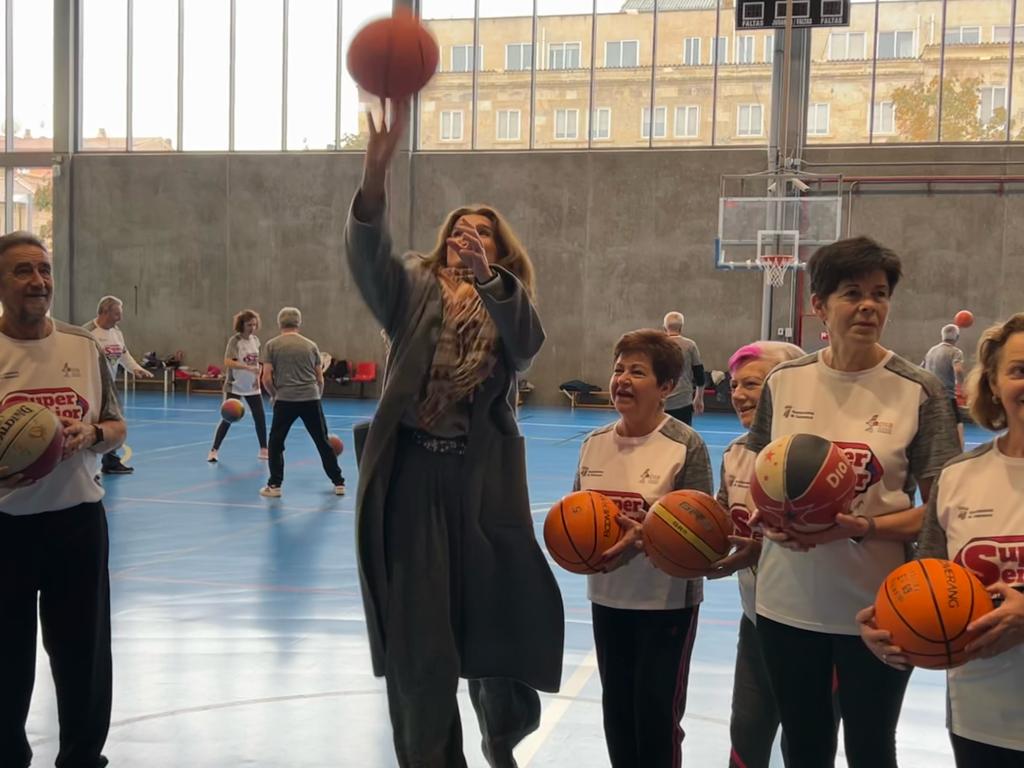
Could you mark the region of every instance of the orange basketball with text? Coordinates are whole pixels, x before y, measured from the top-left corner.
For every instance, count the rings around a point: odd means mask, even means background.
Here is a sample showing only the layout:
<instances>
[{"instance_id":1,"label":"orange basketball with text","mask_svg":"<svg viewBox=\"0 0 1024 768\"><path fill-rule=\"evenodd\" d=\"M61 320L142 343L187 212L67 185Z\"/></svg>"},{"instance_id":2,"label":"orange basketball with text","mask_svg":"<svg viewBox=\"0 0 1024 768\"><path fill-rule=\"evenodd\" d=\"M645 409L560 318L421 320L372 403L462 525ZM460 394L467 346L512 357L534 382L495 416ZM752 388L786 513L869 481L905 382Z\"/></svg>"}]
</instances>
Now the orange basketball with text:
<instances>
[{"instance_id":1,"label":"orange basketball with text","mask_svg":"<svg viewBox=\"0 0 1024 768\"><path fill-rule=\"evenodd\" d=\"M673 576L691 578L702 576L719 560L728 554L731 546L728 537L734 531L730 516L712 496L699 491L686 489L671 492L660 498L646 514L643 524L643 531L646 553L657 568Z\"/></svg>"},{"instance_id":2,"label":"orange basketball with text","mask_svg":"<svg viewBox=\"0 0 1024 768\"><path fill-rule=\"evenodd\" d=\"M370 93L383 98L400 99L411 96L423 88L437 69L439 58L438 46L430 32L408 10L396 10L394 16L370 22L355 35L348 49L347 60L348 70L357 84Z\"/></svg>"},{"instance_id":3,"label":"orange basketball with text","mask_svg":"<svg viewBox=\"0 0 1024 768\"><path fill-rule=\"evenodd\" d=\"M602 494L592 491L579 491L568 495L552 506L544 522L544 539L548 550L554 560L563 568L574 573L587 574L600 572L600 559L604 552L620 540L622 531L616 519L619 511L613 501Z\"/></svg>"},{"instance_id":4,"label":"orange basketball with text","mask_svg":"<svg viewBox=\"0 0 1024 768\"><path fill-rule=\"evenodd\" d=\"M979 579L967 569L951 561L933 558L927 558L903 564L886 577L876 596L875 607L877 626L890 632L893 644L899 646L912 665L932 669L947 669L966 662L964 647L978 635L967 631L968 625L993 609L993 602Z\"/></svg>"}]
</instances>

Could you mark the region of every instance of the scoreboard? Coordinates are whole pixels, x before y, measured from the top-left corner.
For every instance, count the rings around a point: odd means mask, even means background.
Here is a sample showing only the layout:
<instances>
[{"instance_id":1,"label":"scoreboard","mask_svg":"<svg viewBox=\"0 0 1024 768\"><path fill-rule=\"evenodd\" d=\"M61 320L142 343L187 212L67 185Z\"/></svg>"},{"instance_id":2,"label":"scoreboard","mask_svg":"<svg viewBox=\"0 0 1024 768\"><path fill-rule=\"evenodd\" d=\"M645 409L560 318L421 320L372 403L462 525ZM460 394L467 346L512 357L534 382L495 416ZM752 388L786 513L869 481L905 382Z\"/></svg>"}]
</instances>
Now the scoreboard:
<instances>
[{"instance_id":1,"label":"scoreboard","mask_svg":"<svg viewBox=\"0 0 1024 768\"><path fill-rule=\"evenodd\" d=\"M792 0L792 28L847 26L850 20L850 0ZM736 29L775 29L784 28L786 24L787 0L736 0Z\"/></svg>"}]
</instances>

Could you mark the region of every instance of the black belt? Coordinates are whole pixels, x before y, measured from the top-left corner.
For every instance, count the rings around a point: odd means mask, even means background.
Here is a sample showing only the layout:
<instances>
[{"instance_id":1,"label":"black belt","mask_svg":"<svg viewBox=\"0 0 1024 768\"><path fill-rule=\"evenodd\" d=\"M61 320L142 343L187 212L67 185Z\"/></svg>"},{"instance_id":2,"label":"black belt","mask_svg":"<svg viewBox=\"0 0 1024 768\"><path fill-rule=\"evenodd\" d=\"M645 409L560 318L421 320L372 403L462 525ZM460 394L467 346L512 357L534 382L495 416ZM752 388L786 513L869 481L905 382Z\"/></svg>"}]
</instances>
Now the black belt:
<instances>
[{"instance_id":1,"label":"black belt","mask_svg":"<svg viewBox=\"0 0 1024 768\"><path fill-rule=\"evenodd\" d=\"M468 438L463 436L451 438L437 436L418 429L402 430L414 444L431 453L442 455L452 455L461 456L465 454Z\"/></svg>"}]
</instances>

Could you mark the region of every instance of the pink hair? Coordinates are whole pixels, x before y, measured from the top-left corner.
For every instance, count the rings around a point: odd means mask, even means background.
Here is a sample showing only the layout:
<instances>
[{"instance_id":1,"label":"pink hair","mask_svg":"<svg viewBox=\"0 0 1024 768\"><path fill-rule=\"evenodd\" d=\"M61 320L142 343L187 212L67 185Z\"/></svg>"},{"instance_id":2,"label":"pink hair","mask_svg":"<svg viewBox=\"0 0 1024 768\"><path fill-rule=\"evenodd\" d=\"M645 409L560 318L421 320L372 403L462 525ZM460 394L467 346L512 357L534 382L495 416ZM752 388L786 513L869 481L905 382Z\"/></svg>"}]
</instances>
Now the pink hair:
<instances>
[{"instance_id":1,"label":"pink hair","mask_svg":"<svg viewBox=\"0 0 1024 768\"><path fill-rule=\"evenodd\" d=\"M757 342L740 347L729 359L728 364L728 369L731 376L742 366L750 361L762 358L762 351Z\"/></svg>"},{"instance_id":2,"label":"pink hair","mask_svg":"<svg viewBox=\"0 0 1024 768\"><path fill-rule=\"evenodd\" d=\"M744 365L754 360L771 359L777 364L789 360L796 359L804 354L803 350L799 347L789 343L773 341L761 341L742 346L729 358L728 367L730 375L734 375L737 370Z\"/></svg>"}]
</instances>

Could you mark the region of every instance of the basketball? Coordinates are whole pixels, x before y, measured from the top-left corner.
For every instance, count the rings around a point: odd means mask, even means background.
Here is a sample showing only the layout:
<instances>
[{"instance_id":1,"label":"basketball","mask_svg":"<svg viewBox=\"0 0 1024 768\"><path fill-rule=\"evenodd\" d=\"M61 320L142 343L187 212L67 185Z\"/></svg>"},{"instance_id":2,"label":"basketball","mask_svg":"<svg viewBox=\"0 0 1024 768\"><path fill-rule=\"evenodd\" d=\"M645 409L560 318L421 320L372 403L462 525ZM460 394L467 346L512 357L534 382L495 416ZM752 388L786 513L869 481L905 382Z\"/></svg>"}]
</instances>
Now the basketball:
<instances>
[{"instance_id":1,"label":"basketball","mask_svg":"<svg viewBox=\"0 0 1024 768\"><path fill-rule=\"evenodd\" d=\"M891 632L893 644L899 646L911 665L933 669L947 669L965 663L964 647L977 635L966 632L967 625L994 609L993 602L980 580L964 567L946 560L930 558L905 563L889 574L878 591L875 603L875 618L878 628Z\"/></svg>"},{"instance_id":2,"label":"basketball","mask_svg":"<svg viewBox=\"0 0 1024 768\"><path fill-rule=\"evenodd\" d=\"M954 324L961 328L968 328L972 326L974 322L974 318L973 313L968 310L962 310L957 312L954 318Z\"/></svg>"},{"instance_id":3,"label":"basketball","mask_svg":"<svg viewBox=\"0 0 1024 768\"><path fill-rule=\"evenodd\" d=\"M238 421L244 417L246 411L244 403L239 400L231 398L226 400L222 403L220 411L223 419L229 423L233 423Z\"/></svg>"},{"instance_id":4,"label":"basketball","mask_svg":"<svg viewBox=\"0 0 1024 768\"><path fill-rule=\"evenodd\" d=\"M3 478L20 473L26 478L38 480L51 472L62 459L64 438L62 425L58 417L44 406L28 401L21 401L0 411L0 466L3 470Z\"/></svg>"},{"instance_id":5,"label":"basketball","mask_svg":"<svg viewBox=\"0 0 1024 768\"><path fill-rule=\"evenodd\" d=\"M809 533L828 529L835 525L835 516L840 513L847 513L855 493L856 475L839 447L827 439L811 434L793 434L778 438L761 450L755 461L755 469L750 488L751 499L767 524L771 527Z\"/></svg>"},{"instance_id":6,"label":"basketball","mask_svg":"<svg viewBox=\"0 0 1024 768\"><path fill-rule=\"evenodd\" d=\"M558 565L572 573L589 574L600 572L599 560L604 552L619 541L622 531L617 521L618 508L608 497L593 491L579 491L564 497L550 509L544 523L544 540L549 552Z\"/></svg>"},{"instance_id":7,"label":"basketball","mask_svg":"<svg viewBox=\"0 0 1024 768\"><path fill-rule=\"evenodd\" d=\"M328 434L328 440L336 456L341 455L344 449L344 445L343 442L339 436L334 434Z\"/></svg>"},{"instance_id":8,"label":"basketball","mask_svg":"<svg viewBox=\"0 0 1024 768\"><path fill-rule=\"evenodd\" d=\"M680 490L667 493L651 507L644 519L643 530L646 552L653 564L662 571L676 577L691 578L702 576L719 560L729 553L731 547L728 537L734 529L729 515L714 498L702 492L693 490Z\"/></svg>"},{"instance_id":9,"label":"basketball","mask_svg":"<svg viewBox=\"0 0 1024 768\"><path fill-rule=\"evenodd\" d=\"M383 98L402 99L420 91L432 77L438 66L439 56L437 43L429 32L411 12L396 10L393 17L373 21L362 28L351 41L347 56L347 67L355 82L367 92Z\"/></svg>"}]
</instances>

